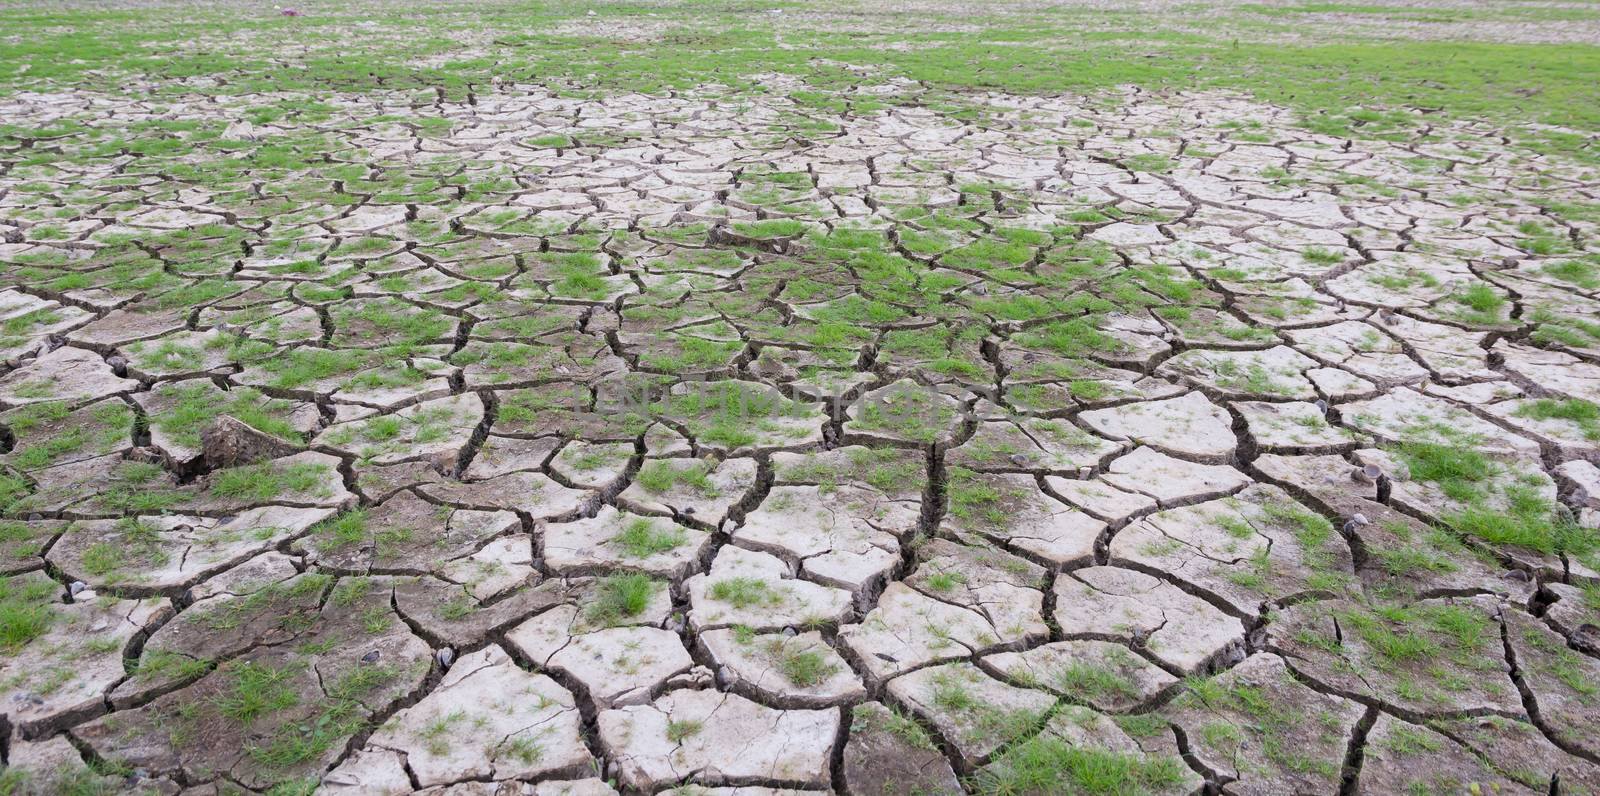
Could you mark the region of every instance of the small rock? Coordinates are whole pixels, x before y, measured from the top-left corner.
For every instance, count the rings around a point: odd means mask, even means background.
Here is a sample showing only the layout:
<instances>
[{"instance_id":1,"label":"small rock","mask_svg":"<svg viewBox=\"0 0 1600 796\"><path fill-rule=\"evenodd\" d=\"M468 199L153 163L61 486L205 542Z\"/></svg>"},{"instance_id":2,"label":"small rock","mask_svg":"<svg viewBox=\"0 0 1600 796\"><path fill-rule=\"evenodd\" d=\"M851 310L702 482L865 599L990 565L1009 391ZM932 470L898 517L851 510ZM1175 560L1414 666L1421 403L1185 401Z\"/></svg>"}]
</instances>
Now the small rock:
<instances>
[{"instance_id":1,"label":"small rock","mask_svg":"<svg viewBox=\"0 0 1600 796\"><path fill-rule=\"evenodd\" d=\"M73 581L69 586L69 593L75 596L87 588L89 585L82 581Z\"/></svg>"},{"instance_id":2,"label":"small rock","mask_svg":"<svg viewBox=\"0 0 1600 796\"><path fill-rule=\"evenodd\" d=\"M260 431L228 415L219 415L201 434L203 456L209 465L220 468L233 467L293 455L301 450L296 445Z\"/></svg>"},{"instance_id":3,"label":"small rock","mask_svg":"<svg viewBox=\"0 0 1600 796\"><path fill-rule=\"evenodd\" d=\"M364 664L371 664L375 663L380 659L381 653L380 651L375 649L363 655L360 660Z\"/></svg>"},{"instance_id":4,"label":"small rock","mask_svg":"<svg viewBox=\"0 0 1600 796\"><path fill-rule=\"evenodd\" d=\"M1572 633L1570 640L1574 647L1590 654L1600 654L1600 627L1593 624L1583 624Z\"/></svg>"}]
</instances>

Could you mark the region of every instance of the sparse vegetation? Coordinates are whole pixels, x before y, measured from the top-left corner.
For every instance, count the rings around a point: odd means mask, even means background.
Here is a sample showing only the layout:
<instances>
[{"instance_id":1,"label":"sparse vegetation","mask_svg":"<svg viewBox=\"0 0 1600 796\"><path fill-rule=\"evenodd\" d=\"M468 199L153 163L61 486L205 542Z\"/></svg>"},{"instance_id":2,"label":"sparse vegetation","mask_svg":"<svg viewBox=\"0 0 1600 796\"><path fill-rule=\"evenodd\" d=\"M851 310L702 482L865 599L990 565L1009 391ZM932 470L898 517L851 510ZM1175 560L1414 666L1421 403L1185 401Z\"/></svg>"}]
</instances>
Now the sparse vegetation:
<instances>
[{"instance_id":1,"label":"sparse vegetation","mask_svg":"<svg viewBox=\"0 0 1600 796\"><path fill-rule=\"evenodd\" d=\"M585 616L591 623L599 625L610 625L619 623L643 613L660 585L646 575L634 573L612 575L602 579L596 584L595 593L586 610Z\"/></svg>"},{"instance_id":2,"label":"sparse vegetation","mask_svg":"<svg viewBox=\"0 0 1600 796\"><path fill-rule=\"evenodd\" d=\"M1339 789L1350 752L1364 752L1361 788L1382 790L1381 753L1431 762L1461 743L1511 761L1533 747L1593 751L1600 735L1570 709L1600 698L1578 625L1599 607L1600 537L1582 493L1600 436L1596 130L1600 128L1600 4L1534 3L942 4L928 13L892 13L882 0L532 4L479 0L268 5L12 0L0 20L0 698L12 753L0 792L98 793L161 782L297 796L366 752L407 711L408 777L429 783L568 779L601 747L628 792L721 785L856 789L850 740L881 731L916 751L915 770L943 780L893 785L1009 796ZM431 705L448 682L489 670L529 684L492 695L547 718L491 734L499 706ZM63 738L89 765L26 773L30 742ZM1351 751L1352 723L1377 705L1387 728ZM1198 413L1101 425L1174 400ZM846 735L805 727L849 705ZM1161 753L1174 741L1221 780ZM1258 676L1282 657L1294 671L1281 683ZM1546 791L1547 772L1499 772ZM617 730L624 715L666 741Z\"/></svg>"}]
</instances>

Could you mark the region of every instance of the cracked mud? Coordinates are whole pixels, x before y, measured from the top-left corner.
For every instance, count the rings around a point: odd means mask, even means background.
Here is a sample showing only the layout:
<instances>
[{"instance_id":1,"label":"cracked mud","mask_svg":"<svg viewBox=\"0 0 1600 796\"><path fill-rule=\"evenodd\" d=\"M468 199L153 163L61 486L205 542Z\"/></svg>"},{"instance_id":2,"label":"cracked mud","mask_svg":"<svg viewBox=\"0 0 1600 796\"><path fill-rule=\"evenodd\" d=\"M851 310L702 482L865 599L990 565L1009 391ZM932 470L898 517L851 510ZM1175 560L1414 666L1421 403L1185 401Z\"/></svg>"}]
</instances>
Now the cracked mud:
<instances>
[{"instance_id":1,"label":"cracked mud","mask_svg":"<svg viewBox=\"0 0 1600 796\"><path fill-rule=\"evenodd\" d=\"M182 102L216 77L165 77L147 97L101 84L14 86L0 97L0 721L8 792L573 794L1600 793L1600 185L1589 131L1545 126L1582 144L1582 157L1518 145L1500 123L1400 106L1361 130L1320 128L1291 107L1227 89L947 92L902 76L815 86L775 71L739 90L715 83L640 93L505 77L459 89L220 91ZM659 35L644 18L617 23L616 40ZM1558 34L1534 25L1521 36L1594 39L1593 26Z\"/></svg>"}]
</instances>

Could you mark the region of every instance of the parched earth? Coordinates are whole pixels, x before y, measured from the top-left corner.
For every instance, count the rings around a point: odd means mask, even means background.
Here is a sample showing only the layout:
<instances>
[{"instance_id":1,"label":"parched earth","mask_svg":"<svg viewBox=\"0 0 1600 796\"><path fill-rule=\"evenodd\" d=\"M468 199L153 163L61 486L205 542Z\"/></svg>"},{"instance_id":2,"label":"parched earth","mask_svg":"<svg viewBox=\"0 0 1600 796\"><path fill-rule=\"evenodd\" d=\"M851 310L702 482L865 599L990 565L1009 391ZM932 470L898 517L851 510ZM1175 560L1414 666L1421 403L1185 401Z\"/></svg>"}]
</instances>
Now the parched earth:
<instances>
[{"instance_id":1,"label":"parched earth","mask_svg":"<svg viewBox=\"0 0 1600 796\"><path fill-rule=\"evenodd\" d=\"M710 85L666 93L582 92L505 79L458 96L402 90L213 97L203 104L91 90L0 94L0 465L0 695L8 792L609 794L1600 793L1600 182L1592 162L1512 143L1500 125L1403 109L1354 117L1360 136L1320 128L1293 110L1224 91L950 94L901 78L813 91L790 76L761 74L758 94ZM1544 135L1593 143L1592 132L1543 127Z\"/></svg>"}]
</instances>

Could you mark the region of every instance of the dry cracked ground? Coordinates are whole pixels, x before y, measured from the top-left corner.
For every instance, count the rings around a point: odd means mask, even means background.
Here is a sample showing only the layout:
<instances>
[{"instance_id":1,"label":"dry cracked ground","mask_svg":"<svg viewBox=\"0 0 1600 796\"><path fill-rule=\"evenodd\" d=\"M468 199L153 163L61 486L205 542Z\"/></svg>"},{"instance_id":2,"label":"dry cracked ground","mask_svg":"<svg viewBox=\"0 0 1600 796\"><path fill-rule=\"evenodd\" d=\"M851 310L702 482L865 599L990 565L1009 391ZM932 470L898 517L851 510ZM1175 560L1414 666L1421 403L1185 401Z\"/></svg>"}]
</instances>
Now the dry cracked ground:
<instances>
[{"instance_id":1,"label":"dry cracked ground","mask_svg":"<svg viewBox=\"0 0 1600 796\"><path fill-rule=\"evenodd\" d=\"M654 794L1600 794L1600 184L1592 118L1550 121L1595 99L1514 82L1509 116L1471 98L1497 90L1474 82L1433 103L1378 96L1369 107L1313 108L1263 87L1169 84L1121 71L1083 90L934 75L919 54L1042 11L862 7L599 5L523 21L518 13L327 3L286 14L266 7L1 8L0 173L0 728L3 793ZM1407 9L1388 48L1423 53L1414 15L1456 18L1449 36L1526 38L1518 60L1575 37L1592 47L1599 15L1579 3L1512 24L1491 6L1438 4ZM552 78L514 63L526 49L576 43L621 59ZM427 21L431 39L414 66L341 62ZM1288 29L1165 9L1171 23L1285 41ZM1322 9L1292 33L1337 38L1366 7ZM692 70L754 30L751 72ZM1043 59L1054 44L1018 35L983 52ZM653 69L695 79L649 86Z\"/></svg>"}]
</instances>

